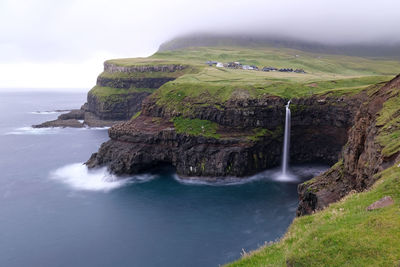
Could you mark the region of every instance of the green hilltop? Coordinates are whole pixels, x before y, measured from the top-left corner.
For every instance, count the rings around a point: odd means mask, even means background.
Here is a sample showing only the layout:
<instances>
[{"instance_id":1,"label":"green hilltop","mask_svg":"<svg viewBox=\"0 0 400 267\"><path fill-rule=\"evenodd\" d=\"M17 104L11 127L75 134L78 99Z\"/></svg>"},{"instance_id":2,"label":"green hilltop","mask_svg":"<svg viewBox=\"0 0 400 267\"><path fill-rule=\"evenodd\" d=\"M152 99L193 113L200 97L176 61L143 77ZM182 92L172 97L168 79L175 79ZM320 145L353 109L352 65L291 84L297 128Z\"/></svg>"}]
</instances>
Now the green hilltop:
<instances>
[{"instance_id":1,"label":"green hilltop","mask_svg":"<svg viewBox=\"0 0 400 267\"><path fill-rule=\"evenodd\" d=\"M371 85L381 82L390 80L396 74L400 72L400 62L395 60L377 59L338 55L311 53L287 48L259 47L254 48L233 46L220 46L216 47L194 47L171 51L160 51L147 58L129 58L108 60L106 63L127 67L134 66L148 66L178 64L186 66L183 70L168 73L152 72L112 73L104 72L99 76L116 79L143 78L171 77L176 79L165 84L153 93L153 97L158 99L158 104L183 112L188 110L194 103L212 105L220 105L232 98L242 97L255 98L271 95L279 96L287 99L315 94L333 93L338 94L347 94L355 93ZM224 63L237 61L244 65L256 65L260 71L215 67L204 64L210 60ZM264 66L268 67L302 69L307 73L283 72L275 71L267 72L261 71ZM102 97L107 92L111 94L115 93L112 89L102 90ZM100 91L98 87L93 91Z\"/></svg>"}]
</instances>

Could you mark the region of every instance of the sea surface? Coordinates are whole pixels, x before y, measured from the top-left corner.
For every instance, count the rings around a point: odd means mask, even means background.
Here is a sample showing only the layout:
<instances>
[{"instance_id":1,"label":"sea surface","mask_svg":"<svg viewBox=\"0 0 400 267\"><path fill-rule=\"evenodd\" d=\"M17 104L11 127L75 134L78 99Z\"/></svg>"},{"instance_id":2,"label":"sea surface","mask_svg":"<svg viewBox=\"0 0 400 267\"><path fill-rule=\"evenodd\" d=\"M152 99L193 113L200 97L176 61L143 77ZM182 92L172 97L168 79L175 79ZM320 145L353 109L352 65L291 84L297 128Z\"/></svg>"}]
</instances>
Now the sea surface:
<instances>
[{"instance_id":1,"label":"sea surface","mask_svg":"<svg viewBox=\"0 0 400 267\"><path fill-rule=\"evenodd\" d=\"M0 266L13 267L41 266L45 267L132 266L146 267L157 266L216 266L238 259L243 251L253 250L267 242L277 240L283 235L295 216L298 199L296 188L298 183L324 170L326 166L296 166L291 169L296 179L283 182L276 179L276 170L270 170L252 177L246 183L233 179L227 184L207 184L195 179L185 183L170 170L157 174L146 174L122 179L109 174L105 168L89 172L83 164L98 149L102 142L108 140L107 129L102 128L88 129L55 128L51 129L32 129L30 125L56 118L60 113L54 111L77 108L85 102L86 93L26 93L0 93Z\"/></svg>"}]
</instances>

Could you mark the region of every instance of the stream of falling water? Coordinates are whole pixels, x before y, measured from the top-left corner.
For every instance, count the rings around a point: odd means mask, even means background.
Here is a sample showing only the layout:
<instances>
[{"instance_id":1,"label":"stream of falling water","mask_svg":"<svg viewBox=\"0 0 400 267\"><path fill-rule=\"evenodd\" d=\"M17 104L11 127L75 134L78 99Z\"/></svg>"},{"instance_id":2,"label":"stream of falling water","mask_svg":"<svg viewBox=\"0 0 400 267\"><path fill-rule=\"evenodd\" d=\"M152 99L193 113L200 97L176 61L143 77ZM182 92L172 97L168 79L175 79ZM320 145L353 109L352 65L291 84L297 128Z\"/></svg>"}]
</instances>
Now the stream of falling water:
<instances>
[{"instance_id":1,"label":"stream of falling water","mask_svg":"<svg viewBox=\"0 0 400 267\"><path fill-rule=\"evenodd\" d=\"M289 146L290 148L290 134L291 120L290 103L291 101L289 100L286 106L285 128L284 133L283 156L282 159L282 176L285 177L287 176L288 163L289 159L290 151Z\"/></svg>"}]
</instances>

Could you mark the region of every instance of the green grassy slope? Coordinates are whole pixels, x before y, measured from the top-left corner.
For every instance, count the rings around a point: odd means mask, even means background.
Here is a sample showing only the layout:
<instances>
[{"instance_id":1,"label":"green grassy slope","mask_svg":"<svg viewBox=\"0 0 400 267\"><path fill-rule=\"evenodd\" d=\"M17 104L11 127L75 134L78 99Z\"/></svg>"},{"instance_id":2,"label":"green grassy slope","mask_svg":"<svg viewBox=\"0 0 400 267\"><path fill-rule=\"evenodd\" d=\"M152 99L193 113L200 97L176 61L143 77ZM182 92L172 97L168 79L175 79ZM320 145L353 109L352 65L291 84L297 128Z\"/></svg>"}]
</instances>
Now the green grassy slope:
<instances>
[{"instance_id":1,"label":"green grassy slope","mask_svg":"<svg viewBox=\"0 0 400 267\"><path fill-rule=\"evenodd\" d=\"M208 60L213 60L222 62L239 61L243 64L253 64L260 67L265 66L274 66L278 68L288 67L297 68L303 68L309 73L322 77L326 74L331 78L337 75L351 76L368 75L391 75L400 71L400 65L398 61L384 60L375 60L358 57L320 54L305 52L298 50L283 48L260 47L256 48L236 47L197 47L174 51L158 52L147 58L132 58L108 60L107 62L122 66L141 65L160 65L168 63L188 64L204 66L204 62Z\"/></svg>"},{"instance_id":2,"label":"green grassy slope","mask_svg":"<svg viewBox=\"0 0 400 267\"><path fill-rule=\"evenodd\" d=\"M179 78L162 86L157 93L160 100L159 104L167 104L174 100L173 105L181 103L183 99L192 102L223 103L238 93L250 97L259 97L263 95L275 95L287 98L298 97L336 89L342 92L347 89L357 91L369 85L388 80L400 71L400 62L388 60L375 60L357 57L317 54L282 48L258 47L253 49L242 47L198 47L175 51L158 52L149 58L115 59L106 62L122 66L149 65L181 64L190 66L190 70L182 71L178 74L168 74ZM260 68L264 66L271 66L279 68L300 68L305 70L307 74L255 71L210 67L203 63L208 60L213 60L223 62L239 61L243 64L254 64ZM144 77L156 77L160 74L154 73L139 73Z\"/></svg>"},{"instance_id":3,"label":"green grassy slope","mask_svg":"<svg viewBox=\"0 0 400 267\"><path fill-rule=\"evenodd\" d=\"M400 258L400 168L396 165L379 174L381 178L372 189L367 192L350 195L341 201L331 205L326 209L313 215L296 218L281 241L244 255L242 259L228 266L398 266ZM387 195L391 196L395 200L395 205L372 211L365 211L367 207L375 201Z\"/></svg>"}]
</instances>

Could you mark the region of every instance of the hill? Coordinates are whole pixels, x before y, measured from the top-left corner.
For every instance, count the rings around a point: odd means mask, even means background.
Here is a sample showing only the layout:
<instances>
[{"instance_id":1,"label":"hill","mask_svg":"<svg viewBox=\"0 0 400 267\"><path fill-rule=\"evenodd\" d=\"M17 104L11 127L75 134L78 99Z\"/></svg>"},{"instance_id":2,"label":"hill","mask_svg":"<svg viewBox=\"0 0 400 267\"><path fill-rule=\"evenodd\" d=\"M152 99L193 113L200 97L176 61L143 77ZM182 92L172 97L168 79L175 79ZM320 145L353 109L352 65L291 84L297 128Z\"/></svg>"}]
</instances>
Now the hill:
<instances>
[{"instance_id":1,"label":"hill","mask_svg":"<svg viewBox=\"0 0 400 267\"><path fill-rule=\"evenodd\" d=\"M365 57L395 59L400 60L400 43L395 43L391 44L383 43L335 44L325 44L322 39L320 42L315 42L286 37L281 36L277 36L257 34L226 34L196 33L177 37L160 45L159 51L163 51L180 50L191 47L207 47L230 46L236 46L252 48L261 47L287 48L316 53L355 56Z\"/></svg>"},{"instance_id":2,"label":"hill","mask_svg":"<svg viewBox=\"0 0 400 267\"><path fill-rule=\"evenodd\" d=\"M126 68L134 66L145 66L180 65L185 66L183 70L165 73L157 72L118 72L110 73L106 71L101 74L99 78L126 79L138 77L147 78L154 78L161 74L175 79L160 87L152 96L159 99L159 103L181 111L187 109L186 104L192 106L192 103L206 103L210 105L227 101L233 97L244 96L255 98L265 95L273 95L282 97L286 99L328 92L338 94L357 92L370 85L389 80L400 71L400 62L393 60L380 60L358 57L313 53L287 48L261 47L252 48L244 47L198 47L172 51L160 51L147 58L117 59L109 60L105 63ZM260 69L266 66L281 68L303 69L306 73L284 72L275 71L271 72L226 68L220 68L208 65L204 63L211 60L225 63L237 61L244 65L255 65ZM184 97L188 101L181 101Z\"/></svg>"}]
</instances>

